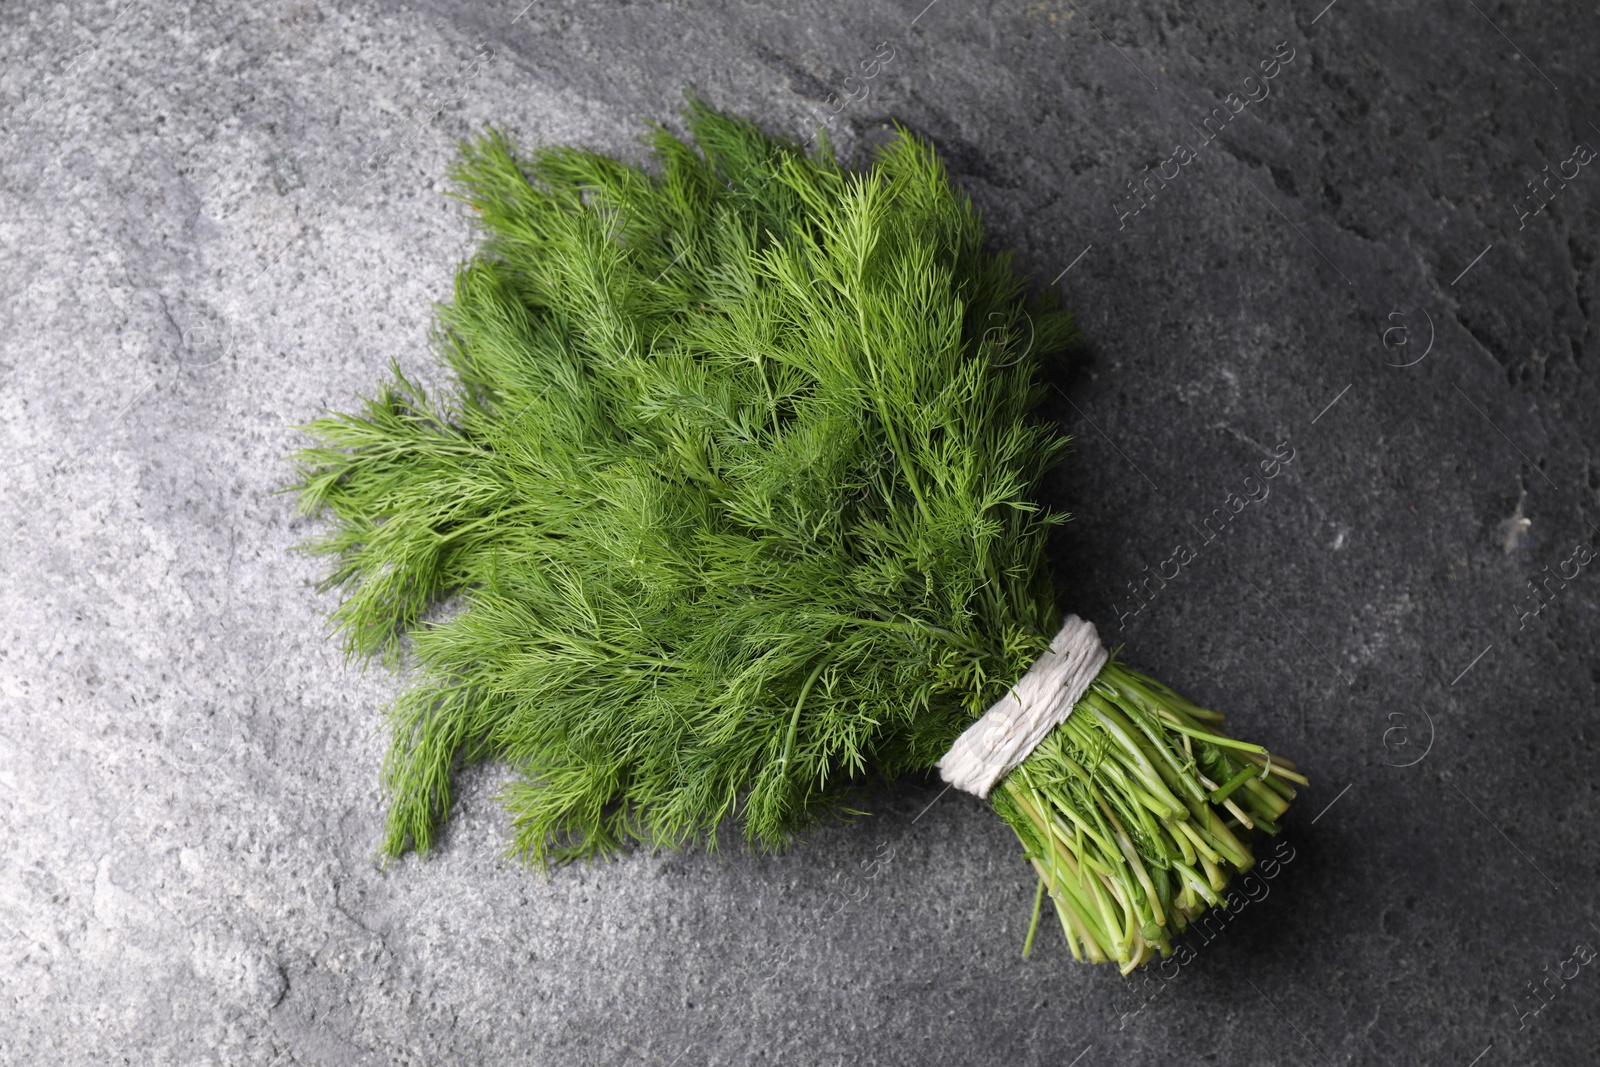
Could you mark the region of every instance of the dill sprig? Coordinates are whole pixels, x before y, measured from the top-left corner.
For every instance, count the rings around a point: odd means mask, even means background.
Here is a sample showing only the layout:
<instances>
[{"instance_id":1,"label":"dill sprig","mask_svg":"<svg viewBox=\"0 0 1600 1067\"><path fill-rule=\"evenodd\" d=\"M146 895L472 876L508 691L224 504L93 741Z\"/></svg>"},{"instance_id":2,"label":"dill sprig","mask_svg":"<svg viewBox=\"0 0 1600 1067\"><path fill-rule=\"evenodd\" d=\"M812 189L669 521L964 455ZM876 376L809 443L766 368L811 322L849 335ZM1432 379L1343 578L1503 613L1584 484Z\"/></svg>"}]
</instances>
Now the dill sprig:
<instances>
[{"instance_id":1,"label":"dill sprig","mask_svg":"<svg viewBox=\"0 0 1600 1067\"><path fill-rule=\"evenodd\" d=\"M323 588L343 593L332 619L348 656L414 668L390 710L385 855L431 848L450 805L452 777L465 763L492 758L519 772L501 798L514 820L512 851L539 865L595 856L635 843L710 846L731 820L754 847L779 848L825 813L850 813L853 782L925 768L1046 649L1060 622L1044 554L1048 531L1067 517L1035 503L1036 488L1068 440L1036 415L1039 365L1070 347L1074 326L1051 292L1031 299L1008 254L984 251L979 217L928 144L901 127L863 171L841 169L824 136L814 153L689 96L684 140L653 124L651 169L571 146L522 151L497 128L462 142L451 193L471 208L480 240L437 312L432 340L450 383L433 395L395 368L358 410L312 421L292 486L302 512L332 519L307 548L331 560ZM1282 810L1272 780L1233 781L1256 749L1228 748L1195 707L1112 662L1070 720L993 794L1050 886L1075 950L1125 963L1162 944L1160 916L1216 899L1211 863L1248 866L1248 854L1191 785L1202 772L1218 777L1268 825Z\"/></svg>"}]
</instances>

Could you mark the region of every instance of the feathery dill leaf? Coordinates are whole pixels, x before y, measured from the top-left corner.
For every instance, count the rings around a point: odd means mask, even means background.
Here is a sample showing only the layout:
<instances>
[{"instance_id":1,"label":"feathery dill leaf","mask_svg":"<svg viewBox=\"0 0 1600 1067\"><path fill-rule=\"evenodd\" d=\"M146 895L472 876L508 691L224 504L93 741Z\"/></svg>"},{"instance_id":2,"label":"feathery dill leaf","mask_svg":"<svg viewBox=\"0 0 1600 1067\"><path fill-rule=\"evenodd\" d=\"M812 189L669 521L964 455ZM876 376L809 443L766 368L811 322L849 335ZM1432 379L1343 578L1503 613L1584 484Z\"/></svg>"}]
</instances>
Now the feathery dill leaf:
<instances>
[{"instance_id":1,"label":"feathery dill leaf","mask_svg":"<svg viewBox=\"0 0 1600 1067\"><path fill-rule=\"evenodd\" d=\"M349 657L399 663L407 647L415 671L390 710L385 853L430 849L449 808L453 773L472 760L501 759L521 772L502 797L514 820L513 850L539 864L596 856L629 843L714 846L719 826L733 819L755 847L778 847L826 812L850 812L848 786L868 774L927 768L1039 655L1060 623L1043 554L1049 528L1065 518L1034 503L1035 488L1068 441L1034 416L1039 362L1066 350L1074 329L1050 292L1031 304L1007 254L985 253L976 211L948 182L934 150L902 128L865 171L845 173L824 139L814 154L689 97L686 141L654 125L652 171L573 147L545 147L525 156L497 129L464 143L451 178L476 218L481 244L459 271L431 338L452 383L433 397L398 371L354 414L329 414L307 426L315 442L296 455L299 508L333 521L307 548L332 560L323 587L344 594L332 617ZM989 795L1041 877L1026 955L1047 889L1075 957L1131 969L1173 951L1172 939L1207 908L1232 906L1229 879L1255 863L1240 830L1275 834L1302 777L1288 761L1220 732L1221 717L1112 657L1068 715ZM449 600L460 610L430 621L428 608Z\"/></svg>"},{"instance_id":2,"label":"feathery dill leaf","mask_svg":"<svg viewBox=\"0 0 1600 1067\"><path fill-rule=\"evenodd\" d=\"M439 309L433 344L454 382L432 397L398 371L355 413L326 415L305 427L315 442L295 456L300 510L331 520L308 548L331 559L324 587L343 594L332 618L349 656L398 664L408 646L413 675L390 711L394 739L382 772L390 803L384 851L428 850L449 807L452 775L465 761L504 760L520 773L502 797L514 819L514 850L539 864L591 856L635 842L712 845L719 825L733 819L753 845L776 848L827 811L847 811L849 782L927 767L1046 647L1059 622L1043 554L1048 528L1063 519L1033 502L1040 476L1060 457L1067 440L1034 415L1037 365L1068 347L1073 327L1050 293L1031 304L1008 256L984 251L977 211L949 182L933 148L902 128L865 171L842 170L824 139L814 153L689 97L686 140L654 126L651 170L574 147L541 147L526 155L494 128L464 143L451 175L456 195L472 209L481 241ZM459 611L425 622L428 607L455 598Z\"/></svg>"}]
</instances>

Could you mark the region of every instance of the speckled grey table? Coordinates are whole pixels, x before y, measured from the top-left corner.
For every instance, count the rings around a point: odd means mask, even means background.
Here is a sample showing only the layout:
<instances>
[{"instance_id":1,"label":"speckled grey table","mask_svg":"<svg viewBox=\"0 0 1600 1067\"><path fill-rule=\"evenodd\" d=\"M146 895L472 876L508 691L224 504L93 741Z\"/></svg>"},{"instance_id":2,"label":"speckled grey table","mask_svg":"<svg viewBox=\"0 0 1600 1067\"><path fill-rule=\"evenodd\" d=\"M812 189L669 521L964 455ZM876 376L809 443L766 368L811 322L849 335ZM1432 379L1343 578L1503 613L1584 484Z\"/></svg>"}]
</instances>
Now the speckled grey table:
<instances>
[{"instance_id":1,"label":"speckled grey table","mask_svg":"<svg viewBox=\"0 0 1600 1067\"><path fill-rule=\"evenodd\" d=\"M5 583L0 678L0 1062L307 1065L416 1063L1175 1064L1586 1064L1596 1062L1600 995L1596 758L1600 620L1600 335L1596 335L1600 20L1593 5L1454 1L1221 4L1208 0L854 3L308 2L194 6L135 0L0 9L0 349ZM390 358L428 379L428 314L470 238L458 205L438 193L456 138L492 120L521 138L637 153L643 118L671 116L684 84L780 129L827 129L841 154L858 158L893 116L932 137L985 215L993 241L1077 310L1091 347L1051 403L1079 445L1048 488L1076 516L1058 543L1062 597L1143 665L1232 716L1237 729L1297 758L1314 779L1254 900L1136 981L1074 963L1047 926L1031 959L1018 955L1034 888L1012 835L978 803L911 780L872 794L872 818L828 828L783 857L639 854L542 878L506 862L494 767L469 774L440 854L378 870L380 712L397 679L344 669L321 628L316 564L288 552L306 531L277 490L298 424L372 386ZM1271 454L1288 455L1267 494L1242 500L1242 479Z\"/></svg>"}]
</instances>

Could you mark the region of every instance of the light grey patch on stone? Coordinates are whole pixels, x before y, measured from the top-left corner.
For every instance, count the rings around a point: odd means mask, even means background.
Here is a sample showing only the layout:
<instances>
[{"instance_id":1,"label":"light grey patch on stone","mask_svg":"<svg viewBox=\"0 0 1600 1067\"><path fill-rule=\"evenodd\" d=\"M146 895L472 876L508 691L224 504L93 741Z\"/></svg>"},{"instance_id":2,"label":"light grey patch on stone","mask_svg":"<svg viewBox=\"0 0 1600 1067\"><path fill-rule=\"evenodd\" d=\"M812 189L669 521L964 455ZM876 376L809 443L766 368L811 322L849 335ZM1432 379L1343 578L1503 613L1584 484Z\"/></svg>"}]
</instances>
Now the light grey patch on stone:
<instances>
[{"instance_id":1,"label":"light grey patch on stone","mask_svg":"<svg viewBox=\"0 0 1600 1067\"><path fill-rule=\"evenodd\" d=\"M289 152L280 152L272 161L271 167L275 188L280 196L287 195L290 191L303 187L304 182L294 158Z\"/></svg>"},{"instance_id":2,"label":"light grey patch on stone","mask_svg":"<svg viewBox=\"0 0 1600 1067\"><path fill-rule=\"evenodd\" d=\"M208 930L197 934L189 962L196 975L215 984L225 997L243 1008L270 1010L280 1002L288 991L288 982L278 962L261 946L220 931Z\"/></svg>"}]
</instances>

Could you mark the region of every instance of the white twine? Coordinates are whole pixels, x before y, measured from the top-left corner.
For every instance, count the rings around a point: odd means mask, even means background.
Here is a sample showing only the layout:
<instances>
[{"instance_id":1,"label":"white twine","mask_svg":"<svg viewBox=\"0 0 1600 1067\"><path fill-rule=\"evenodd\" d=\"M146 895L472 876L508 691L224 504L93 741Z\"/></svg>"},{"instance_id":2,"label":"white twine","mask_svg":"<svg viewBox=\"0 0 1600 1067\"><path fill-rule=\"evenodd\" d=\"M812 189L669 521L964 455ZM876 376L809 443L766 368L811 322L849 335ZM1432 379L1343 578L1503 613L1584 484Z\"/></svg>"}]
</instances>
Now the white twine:
<instances>
[{"instance_id":1,"label":"white twine","mask_svg":"<svg viewBox=\"0 0 1600 1067\"><path fill-rule=\"evenodd\" d=\"M1093 624L1069 614L1050 646L1011 689L962 734L938 763L943 781L983 799L998 780L1023 761L1050 731L1066 719L1109 657Z\"/></svg>"}]
</instances>

